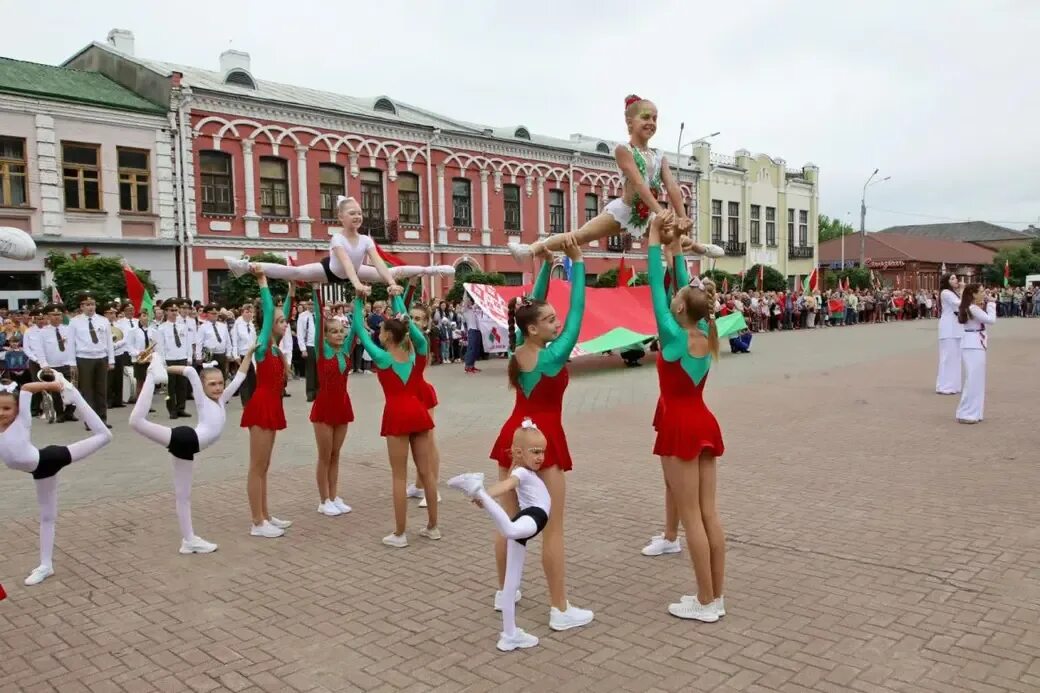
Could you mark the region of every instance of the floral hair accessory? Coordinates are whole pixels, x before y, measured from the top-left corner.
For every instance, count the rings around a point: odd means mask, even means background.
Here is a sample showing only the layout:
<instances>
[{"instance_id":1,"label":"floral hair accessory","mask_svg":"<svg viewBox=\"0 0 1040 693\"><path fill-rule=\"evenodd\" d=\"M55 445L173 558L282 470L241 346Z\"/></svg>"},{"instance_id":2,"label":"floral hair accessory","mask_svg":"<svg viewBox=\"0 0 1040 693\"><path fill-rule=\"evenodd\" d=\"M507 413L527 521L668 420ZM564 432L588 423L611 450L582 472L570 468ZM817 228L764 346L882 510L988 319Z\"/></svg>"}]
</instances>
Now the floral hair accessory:
<instances>
[{"instance_id":1,"label":"floral hair accessory","mask_svg":"<svg viewBox=\"0 0 1040 693\"><path fill-rule=\"evenodd\" d=\"M336 201L336 203L337 207L348 201L348 197L342 195L338 195Z\"/></svg>"},{"instance_id":2,"label":"floral hair accessory","mask_svg":"<svg viewBox=\"0 0 1040 693\"><path fill-rule=\"evenodd\" d=\"M14 381L10 381L6 383L0 383L0 392L2 392L10 394L14 394L18 388L18 384Z\"/></svg>"},{"instance_id":3,"label":"floral hair accessory","mask_svg":"<svg viewBox=\"0 0 1040 693\"><path fill-rule=\"evenodd\" d=\"M523 294L519 297L518 302L520 306L530 306L533 302L529 295Z\"/></svg>"},{"instance_id":4,"label":"floral hair accessory","mask_svg":"<svg viewBox=\"0 0 1040 693\"><path fill-rule=\"evenodd\" d=\"M525 430L539 430L536 424L529 418L524 418L521 424L521 428Z\"/></svg>"},{"instance_id":5,"label":"floral hair accessory","mask_svg":"<svg viewBox=\"0 0 1040 693\"><path fill-rule=\"evenodd\" d=\"M689 283L689 287L704 290L704 285L702 281L699 277L692 277Z\"/></svg>"},{"instance_id":6,"label":"floral hair accessory","mask_svg":"<svg viewBox=\"0 0 1040 693\"><path fill-rule=\"evenodd\" d=\"M208 361L210 362L205 362L201 365L204 369L215 368L219 365L217 361Z\"/></svg>"},{"instance_id":7,"label":"floral hair accessory","mask_svg":"<svg viewBox=\"0 0 1040 693\"><path fill-rule=\"evenodd\" d=\"M632 94L625 98L625 107L627 108L633 104L643 100L639 95Z\"/></svg>"}]
</instances>

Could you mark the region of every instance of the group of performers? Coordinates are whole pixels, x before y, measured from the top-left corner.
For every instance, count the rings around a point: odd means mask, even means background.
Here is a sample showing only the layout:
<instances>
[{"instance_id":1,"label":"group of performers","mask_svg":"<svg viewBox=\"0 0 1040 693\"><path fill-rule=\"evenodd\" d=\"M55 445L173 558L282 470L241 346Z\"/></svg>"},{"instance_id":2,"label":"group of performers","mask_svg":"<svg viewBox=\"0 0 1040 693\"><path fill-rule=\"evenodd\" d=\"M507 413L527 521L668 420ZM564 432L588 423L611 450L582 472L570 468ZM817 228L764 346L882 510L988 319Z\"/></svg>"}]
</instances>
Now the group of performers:
<instances>
[{"instance_id":1,"label":"group of performers","mask_svg":"<svg viewBox=\"0 0 1040 693\"><path fill-rule=\"evenodd\" d=\"M983 286L975 283L963 285L955 273L942 275L940 296L941 310L938 329L939 345L938 371L935 390L940 395L962 395L955 413L957 422L964 424L975 424L983 421L985 391L987 336L986 327L997 322L996 298L985 290Z\"/></svg>"},{"instance_id":2,"label":"group of performers","mask_svg":"<svg viewBox=\"0 0 1040 693\"><path fill-rule=\"evenodd\" d=\"M483 474L463 474L448 481L487 512L501 534L495 546L499 586L492 605L504 615L497 647L503 651L535 646L539 640L515 626L527 540L543 534L542 564L548 584L550 629L562 631L590 624L594 612L571 604L567 592L564 532L567 474L573 464L562 420L563 398L569 381L567 362L578 339L585 301L585 272L580 246L592 240L622 233L649 237L650 282L661 347L658 356L660 395L654 419L653 453L660 458L665 483L666 531L650 543L668 546L645 556L679 552L678 524L683 523L691 555L695 588L668 605L668 612L680 618L713 623L725 614L723 596L725 541L716 505L716 460L725 452L719 425L702 398L711 361L719 356L712 287L688 276L684 252L717 257L720 249L695 243L685 235L691 226L666 160L647 144L656 130L657 108L649 100L629 96L624 107L631 143L617 148L616 157L624 176L624 195L580 229L529 247L513 247L520 258L535 256L543 261L530 295L509 303L510 352L507 380L516 393L514 406L488 453L498 467L498 482L485 489ZM423 495L428 518L418 535L439 541L439 453L433 430L437 394L424 377L429 353L425 334L428 308L406 305L398 279L451 272L451 268L386 267L369 237L360 234L361 208L354 199L342 198L338 209L343 231L330 242L330 255L324 262L294 267L228 258L233 273L253 273L259 285L261 320L230 384L217 360L207 361L197 373L182 350L191 342L173 316L162 326L129 422L134 431L170 451L182 554L210 553L218 547L195 534L190 499L194 459L219 439L226 421L226 405L240 388L253 381L239 424L249 432L248 494L252 537L280 538L293 522L273 516L268 507L267 476L276 435L287 427L282 396L287 369L283 346L294 289L279 311L267 283L268 276L313 285L318 387L310 412L317 449L318 511L329 516L350 512L337 491L340 452L354 417L348 389L351 347L356 338L374 362L385 400L381 426L391 468L394 530L381 541L390 548L408 547L406 506L409 495ZM41 564L25 582L33 586L54 573L52 563L57 471L97 451L112 439L104 421L60 372L48 368L44 380L0 393L0 457L9 467L32 473L37 484L41 519ZM77 406L92 436L69 446L33 447L30 442L30 397L44 391L56 392ZM167 383L171 420L182 414L176 378L191 388L198 411L197 425L167 427L147 419L156 384ZM562 326L547 295L553 250L565 252L574 265L569 310ZM325 318L317 283L350 281L356 295L352 325ZM386 282L393 308L374 339L364 327L362 300L370 291L367 281ZM417 471L417 493L408 487L407 466L410 451ZM656 199L663 186L676 212L663 209ZM213 341L242 342L214 327Z\"/></svg>"}]
</instances>

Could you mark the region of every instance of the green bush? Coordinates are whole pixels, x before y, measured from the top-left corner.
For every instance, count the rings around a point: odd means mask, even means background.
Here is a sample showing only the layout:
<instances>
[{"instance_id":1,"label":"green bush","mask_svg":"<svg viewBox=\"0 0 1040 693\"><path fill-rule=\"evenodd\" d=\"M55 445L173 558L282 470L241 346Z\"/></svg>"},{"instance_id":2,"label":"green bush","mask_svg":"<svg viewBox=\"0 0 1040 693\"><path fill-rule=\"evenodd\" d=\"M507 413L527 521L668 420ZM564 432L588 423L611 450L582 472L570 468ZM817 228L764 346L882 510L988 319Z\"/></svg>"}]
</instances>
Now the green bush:
<instances>
[{"instance_id":1,"label":"green bush","mask_svg":"<svg viewBox=\"0 0 1040 693\"><path fill-rule=\"evenodd\" d=\"M64 300L71 306L79 293L89 290L93 292L99 305L127 298L126 285L122 268L122 258L90 254L73 257L57 251L51 251L45 261L45 266L52 271L55 285ZM150 271L134 269L135 273L145 287L154 297L156 292L156 287L150 276Z\"/></svg>"},{"instance_id":2,"label":"green bush","mask_svg":"<svg viewBox=\"0 0 1040 693\"><path fill-rule=\"evenodd\" d=\"M766 265L763 272L763 291L784 291L788 290L788 285L786 277L777 270ZM758 263L747 270L742 285L742 290L747 291L753 291L757 290L759 267Z\"/></svg>"},{"instance_id":3,"label":"green bush","mask_svg":"<svg viewBox=\"0 0 1040 693\"><path fill-rule=\"evenodd\" d=\"M854 289L867 289L872 288L871 277L871 273L869 269L859 268L853 268L836 272L828 272L826 275L826 286L829 290L837 288L839 279L843 282L848 277L850 285Z\"/></svg>"}]
</instances>

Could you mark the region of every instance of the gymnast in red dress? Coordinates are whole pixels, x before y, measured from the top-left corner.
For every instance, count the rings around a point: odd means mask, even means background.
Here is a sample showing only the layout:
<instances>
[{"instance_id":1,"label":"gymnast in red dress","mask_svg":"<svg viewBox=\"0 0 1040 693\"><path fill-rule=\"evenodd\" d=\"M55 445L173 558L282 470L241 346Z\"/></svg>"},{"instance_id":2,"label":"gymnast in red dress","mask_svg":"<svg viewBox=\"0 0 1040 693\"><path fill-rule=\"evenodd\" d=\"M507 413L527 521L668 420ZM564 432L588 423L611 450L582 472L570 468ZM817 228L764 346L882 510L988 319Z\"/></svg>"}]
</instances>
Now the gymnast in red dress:
<instances>
[{"instance_id":1,"label":"gymnast in red dress","mask_svg":"<svg viewBox=\"0 0 1040 693\"><path fill-rule=\"evenodd\" d=\"M286 380L285 360L277 345L285 334L294 289L291 283L283 314L275 314L274 302L265 274L258 265L250 270L256 276L260 291L262 314L262 323L257 335L257 343L254 356L256 379L255 390L242 412L241 427L249 429L250 465L247 480L247 485L252 521L251 535L266 538L281 537L292 522L272 517L267 508L267 474L277 431L286 427L282 395Z\"/></svg>"},{"instance_id":2,"label":"gymnast in red dress","mask_svg":"<svg viewBox=\"0 0 1040 693\"><path fill-rule=\"evenodd\" d=\"M420 302L413 305L413 299L418 290L415 285L406 286L404 303L409 313L410 318L425 335L429 333L431 314L429 307L425 304ZM424 368L422 385L419 391L420 397L427 408L432 419L434 415L434 410L439 403L435 387L425 379L425 370ZM427 508L427 501L425 495L425 490L421 475L416 474L416 483L408 486L407 492L408 498L420 498L419 508ZM439 482L440 457L435 432L433 436L430 464L432 477ZM440 500L440 495L438 490L438 500Z\"/></svg>"},{"instance_id":3,"label":"gymnast in red dress","mask_svg":"<svg viewBox=\"0 0 1040 693\"><path fill-rule=\"evenodd\" d=\"M575 242L565 249L573 264L570 306L561 331L555 309L545 301L553 257L547 252L530 298L514 298L508 305L510 349L508 372L510 385L516 392L513 412L504 424L490 452L490 458L498 463L500 481L508 479L513 462L511 440L525 418L529 418L546 438L545 460L537 473L548 489L554 510L543 533L542 565L547 579L551 604L549 626L558 631L587 625L595 618L592 611L571 606L567 599L564 541L565 473L573 467L562 423L563 396L569 380L566 364L577 342L584 310L585 288L585 267L579 247ZM505 599L519 600L520 592L508 596L502 592L506 571L506 543L502 537L497 537L495 546L500 590L495 595L496 609L501 610ZM503 508L514 515L520 510L515 496L501 496Z\"/></svg>"},{"instance_id":4,"label":"gymnast in red dress","mask_svg":"<svg viewBox=\"0 0 1040 693\"><path fill-rule=\"evenodd\" d=\"M664 286L661 239L661 230L670 220L668 212L651 221L648 255L649 281L660 343L657 366L660 386L661 406L653 452L660 456L667 489L671 494L685 530L697 584L697 595L684 596L669 606L669 612L681 618L713 622L725 614L723 594L725 539L716 505L716 458L723 455L724 447L718 422L703 401L703 391L712 358L718 358L718 337L712 313L711 297L696 279L679 289L670 302ZM706 334L700 323L707 320ZM677 262L677 282L684 277L679 274Z\"/></svg>"},{"instance_id":5,"label":"gymnast in red dress","mask_svg":"<svg viewBox=\"0 0 1040 693\"><path fill-rule=\"evenodd\" d=\"M350 354L353 343L353 329L348 330L343 320L335 318L326 321L319 286L314 284L312 295L316 321L315 330L320 339L317 349L317 365L318 389L309 417L314 429L318 455L316 475L320 501L317 511L327 516L338 516L352 511L337 493L340 453L348 431L348 426L354 418L347 380L350 369Z\"/></svg>"},{"instance_id":6,"label":"gymnast in red dress","mask_svg":"<svg viewBox=\"0 0 1040 693\"><path fill-rule=\"evenodd\" d=\"M423 375L428 355L428 344L426 338L405 312L404 302L399 295L392 298L393 315L381 323L379 337L382 346L377 345L364 327L363 306L360 299L355 299L353 324L358 327L354 332L373 361L385 398L381 434L386 440L392 475L392 489L396 531L382 539L385 545L397 548L407 547L406 525L407 517L407 462L410 449L418 471L427 488L437 488L430 464L434 424L423 398ZM437 526L438 501L435 493L427 498L428 525L420 530L420 536L438 541L442 535Z\"/></svg>"}]
</instances>

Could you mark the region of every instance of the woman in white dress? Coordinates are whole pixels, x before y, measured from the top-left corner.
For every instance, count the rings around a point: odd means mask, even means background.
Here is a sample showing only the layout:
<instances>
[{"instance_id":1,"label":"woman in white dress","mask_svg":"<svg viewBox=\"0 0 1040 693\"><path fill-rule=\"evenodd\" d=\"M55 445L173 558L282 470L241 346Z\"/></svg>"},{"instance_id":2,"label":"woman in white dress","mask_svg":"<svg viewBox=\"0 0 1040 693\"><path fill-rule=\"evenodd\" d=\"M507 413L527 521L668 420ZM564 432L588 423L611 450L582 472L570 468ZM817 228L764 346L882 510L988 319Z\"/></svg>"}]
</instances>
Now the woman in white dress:
<instances>
[{"instance_id":1,"label":"woman in white dress","mask_svg":"<svg viewBox=\"0 0 1040 693\"><path fill-rule=\"evenodd\" d=\"M963 392L956 413L957 422L967 424L974 424L983 420L985 389L987 336L986 326L996 323L996 302L988 296L980 284L969 284L964 289L958 313L958 321L963 329L963 337L961 341L961 353L965 376Z\"/></svg>"},{"instance_id":2,"label":"woman in white dress","mask_svg":"<svg viewBox=\"0 0 1040 693\"><path fill-rule=\"evenodd\" d=\"M935 390L937 394L948 395L960 394L962 387L961 354L961 340L963 332L961 325L958 321L958 312L961 304L959 279L954 272L942 275L940 299L941 311L938 328L939 348L938 372Z\"/></svg>"}]
</instances>

